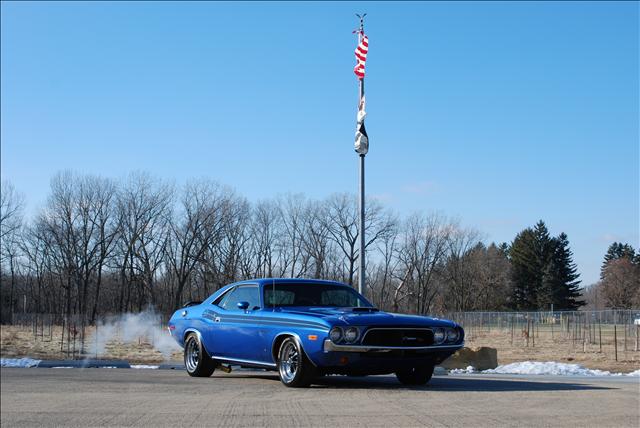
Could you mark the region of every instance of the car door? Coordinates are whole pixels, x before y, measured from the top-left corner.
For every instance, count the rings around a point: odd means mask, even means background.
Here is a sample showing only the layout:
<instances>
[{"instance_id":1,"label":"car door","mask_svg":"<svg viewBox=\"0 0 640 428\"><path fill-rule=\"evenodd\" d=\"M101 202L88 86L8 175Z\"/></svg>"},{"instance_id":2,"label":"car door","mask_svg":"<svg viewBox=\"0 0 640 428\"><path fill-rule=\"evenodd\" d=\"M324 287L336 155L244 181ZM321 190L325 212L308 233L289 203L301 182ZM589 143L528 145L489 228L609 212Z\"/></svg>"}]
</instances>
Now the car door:
<instances>
[{"instance_id":1,"label":"car door","mask_svg":"<svg viewBox=\"0 0 640 428\"><path fill-rule=\"evenodd\" d=\"M214 324L210 330L211 336L207 338L214 357L253 361L261 361L262 351L262 337L260 329L260 303L259 286L252 284L238 286L224 295L221 300L214 302L212 310ZM238 308L238 302L248 302L250 306L245 310Z\"/></svg>"}]
</instances>

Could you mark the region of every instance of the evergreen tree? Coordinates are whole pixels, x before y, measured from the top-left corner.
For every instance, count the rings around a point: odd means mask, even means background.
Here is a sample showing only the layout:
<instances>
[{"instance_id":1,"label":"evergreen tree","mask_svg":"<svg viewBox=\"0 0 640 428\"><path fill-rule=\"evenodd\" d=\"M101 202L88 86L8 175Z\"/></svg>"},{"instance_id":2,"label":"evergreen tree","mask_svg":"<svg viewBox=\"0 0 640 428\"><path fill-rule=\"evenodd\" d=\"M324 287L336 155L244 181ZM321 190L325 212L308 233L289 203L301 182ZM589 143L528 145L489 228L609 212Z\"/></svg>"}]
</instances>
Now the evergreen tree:
<instances>
[{"instance_id":1,"label":"evergreen tree","mask_svg":"<svg viewBox=\"0 0 640 428\"><path fill-rule=\"evenodd\" d=\"M550 261L554 253L556 243L554 239L551 238L545 223L541 220L534 226L536 262L536 265L539 270L538 274L539 276L538 288L541 284L542 280L542 276L547 265Z\"/></svg>"},{"instance_id":2,"label":"evergreen tree","mask_svg":"<svg viewBox=\"0 0 640 428\"><path fill-rule=\"evenodd\" d=\"M541 284L537 294L538 309L545 310L550 309L551 305L554 305L554 309L560 309L558 303L561 299L560 292L562 285L560 278L560 267L556 258L557 257L551 257L544 267Z\"/></svg>"},{"instance_id":3,"label":"evergreen tree","mask_svg":"<svg viewBox=\"0 0 640 428\"><path fill-rule=\"evenodd\" d=\"M500 252L506 257L509 257L509 244L508 244L505 242L503 242L497 247ZM491 244L494 245L496 244Z\"/></svg>"},{"instance_id":4,"label":"evergreen tree","mask_svg":"<svg viewBox=\"0 0 640 428\"><path fill-rule=\"evenodd\" d=\"M519 233L515 238L510 247L509 252L512 268L511 274L512 284L512 303L514 309L523 310L529 310L533 309L537 306L536 291L541 278L540 270L537 261L538 259L536 251L536 235L531 228L527 228Z\"/></svg>"},{"instance_id":5,"label":"evergreen tree","mask_svg":"<svg viewBox=\"0 0 640 428\"><path fill-rule=\"evenodd\" d=\"M524 310L549 309L552 304L558 309L576 309L585 303L579 300L580 295L578 275L576 266L572 258L567 235L562 233L556 238L552 238L544 222L540 220L533 229L527 228L518 234L509 249L509 255L512 266L512 299L515 309Z\"/></svg>"},{"instance_id":6,"label":"evergreen tree","mask_svg":"<svg viewBox=\"0 0 640 428\"><path fill-rule=\"evenodd\" d=\"M554 303L558 309L571 310L576 310L586 302L580 300L581 294L579 287L580 282L576 264L573 261L573 255L569 247L568 237L565 233L561 233L555 240L554 250L552 259L549 265L555 276L554 281L555 286L552 293L554 299Z\"/></svg>"}]
</instances>

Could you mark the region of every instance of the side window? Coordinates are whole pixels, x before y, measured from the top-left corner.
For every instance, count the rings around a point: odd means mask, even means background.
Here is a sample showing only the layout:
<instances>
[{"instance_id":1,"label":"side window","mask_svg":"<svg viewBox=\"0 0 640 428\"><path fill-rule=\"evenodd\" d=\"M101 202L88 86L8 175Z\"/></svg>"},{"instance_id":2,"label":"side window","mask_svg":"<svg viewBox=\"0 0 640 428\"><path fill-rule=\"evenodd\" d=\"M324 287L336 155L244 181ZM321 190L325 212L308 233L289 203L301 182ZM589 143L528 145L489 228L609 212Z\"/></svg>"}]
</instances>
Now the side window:
<instances>
[{"instance_id":1,"label":"side window","mask_svg":"<svg viewBox=\"0 0 640 428\"><path fill-rule=\"evenodd\" d=\"M222 302L230 295L232 291L227 291L220 296L215 299L212 303L214 305L216 305L222 307Z\"/></svg>"},{"instance_id":2,"label":"side window","mask_svg":"<svg viewBox=\"0 0 640 428\"><path fill-rule=\"evenodd\" d=\"M223 299L219 305L221 307L230 311L239 311L237 304L243 301L249 302L249 309L254 309L260 307L259 289L258 286L248 285L250 286L239 286L229 293L227 298Z\"/></svg>"},{"instance_id":3,"label":"side window","mask_svg":"<svg viewBox=\"0 0 640 428\"><path fill-rule=\"evenodd\" d=\"M321 304L327 306L350 307L357 306L358 303L354 295L344 290L337 289L339 290L326 290L321 293Z\"/></svg>"},{"instance_id":4,"label":"side window","mask_svg":"<svg viewBox=\"0 0 640 428\"><path fill-rule=\"evenodd\" d=\"M265 293L264 292L265 299L265 307L282 306L292 306L294 302L296 296L294 292L286 290L273 289L269 287L264 287Z\"/></svg>"}]
</instances>

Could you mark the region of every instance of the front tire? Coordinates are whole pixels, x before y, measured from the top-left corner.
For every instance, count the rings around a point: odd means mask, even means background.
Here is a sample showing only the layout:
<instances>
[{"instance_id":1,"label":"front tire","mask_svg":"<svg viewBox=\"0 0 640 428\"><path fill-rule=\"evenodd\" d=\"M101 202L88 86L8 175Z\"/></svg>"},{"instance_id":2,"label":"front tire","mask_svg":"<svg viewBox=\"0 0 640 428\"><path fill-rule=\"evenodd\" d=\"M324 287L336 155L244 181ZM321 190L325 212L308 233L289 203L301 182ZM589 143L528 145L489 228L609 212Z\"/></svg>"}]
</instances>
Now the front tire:
<instances>
[{"instance_id":1,"label":"front tire","mask_svg":"<svg viewBox=\"0 0 640 428\"><path fill-rule=\"evenodd\" d=\"M193 377L209 377L215 371L215 363L208 354L198 337L195 333L189 333L185 340L184 353L184 362L188 374Z\"/></svg>"},{"instance_id":2,"label":"front tire","mask_svg":"<svg viewBox=\"0 0 640 428\"><path fill-rule=\"evenodd\" d=\"M278 354L277 366L281 381L285 386L292 387L306 387L310 385L316 374L315 369L313 365L304 352L300 344L294 338L290 337L282 341Z\"/></svg>"},{"instance_id":3,"label":"front tire","mask_svg":"<svg viewBox=\"0 0 640 428\"><path fill-rule=\"evenodd\" d=\"M397 378L402 384L407 385L423 385L429 382L432 377L434 369L434 365L421 365L423 366L411 367L406 369L402 369L395 372Z\"/></svg>"}]
</instances>

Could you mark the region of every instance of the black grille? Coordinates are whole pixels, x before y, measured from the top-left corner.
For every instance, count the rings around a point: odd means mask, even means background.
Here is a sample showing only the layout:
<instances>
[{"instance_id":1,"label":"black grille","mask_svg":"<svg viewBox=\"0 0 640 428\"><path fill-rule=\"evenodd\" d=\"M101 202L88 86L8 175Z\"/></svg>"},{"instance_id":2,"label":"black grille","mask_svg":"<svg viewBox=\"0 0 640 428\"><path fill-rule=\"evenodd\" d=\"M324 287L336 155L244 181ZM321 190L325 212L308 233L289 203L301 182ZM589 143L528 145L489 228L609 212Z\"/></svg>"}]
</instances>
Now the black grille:
<instances>
[{"instance_id":1,"label":"black grille","mask_svg":"<svg viewBox=\"0 0 640 428\"><path fill-rule=\"evenodd\" d=\"M433 345L433 332L428 329L380 329L374 328L368 330L365 334L362 344L370 346L382 346L405 347L421 347Z\"/></svg>"}]
</instances>

